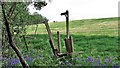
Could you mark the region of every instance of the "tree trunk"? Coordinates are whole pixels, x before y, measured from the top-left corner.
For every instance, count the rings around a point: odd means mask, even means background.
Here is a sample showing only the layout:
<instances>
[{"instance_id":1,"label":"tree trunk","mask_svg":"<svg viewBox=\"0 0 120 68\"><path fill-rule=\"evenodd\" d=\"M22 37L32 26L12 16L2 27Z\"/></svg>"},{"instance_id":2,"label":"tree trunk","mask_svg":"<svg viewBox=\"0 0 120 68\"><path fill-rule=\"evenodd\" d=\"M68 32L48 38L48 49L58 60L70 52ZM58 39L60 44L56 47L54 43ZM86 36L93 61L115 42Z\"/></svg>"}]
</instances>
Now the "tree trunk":
<instances>
[{"instance_id":1,"label":"tree trunk","mask_svg":"<svg viewBox=\"0 0 120 68\"><path fill-rule=\"evenodd\" d=\"M13 41L12 38L10 30L9 23L7 20L5 13L4 6L3 8L3 3L0 5L2 6L2 10L4 22L6 29L6 30L8 37L9 44L15 52L19 58L19 59L21 63L24 68L29 68L29 66L25 60L21 53Z\"/></svg>"}]
</instances>

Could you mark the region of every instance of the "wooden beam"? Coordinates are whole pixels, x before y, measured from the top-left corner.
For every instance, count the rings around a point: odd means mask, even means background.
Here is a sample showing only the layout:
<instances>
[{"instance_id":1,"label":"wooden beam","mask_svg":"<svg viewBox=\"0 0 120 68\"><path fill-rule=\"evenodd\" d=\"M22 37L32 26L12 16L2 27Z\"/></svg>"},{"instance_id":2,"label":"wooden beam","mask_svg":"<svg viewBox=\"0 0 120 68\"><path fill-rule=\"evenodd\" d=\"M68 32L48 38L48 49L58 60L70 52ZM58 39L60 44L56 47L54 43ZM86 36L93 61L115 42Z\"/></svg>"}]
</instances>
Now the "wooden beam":
<instances>
[{"instance_id":1,"label":"wooden beam","mask_svg":"<svg viewBox=\"0 0 120 68\"><path fill-rule=\"evenodd\" d=\"M73 37L71 36L70 35L69 40L71 52L73 52Z\"/></svg>"},{"instance_id":2,"label":"wooden beam","mask_svg":"<svg viewBox=\"0 0 120 68\"><path fill-rule=\"evenodd\" d=\"M56 49L55 45L52 35L50 28L48 24L48 22L44 22L44 23L46 27L46 29L48 33L50 39L50 43L53 50L54 55L56 56L57 47Z\"/></svg>"},{"instance_id":3,"label":"wooden beam","mask_svg":"<svg viewBox=\"0 0 120 68\"><path fill-rule=\"evenodd\" d=\"M67 9L66 12L62 13L61 14L61 15L65 15L66 19L66 35L68 40L69 38L69 11Z\"/></svg>"},{"instance_id":4,"label":"wooden beam","mask_svg":"<svg viewBox=\"0 0 120 68\"><path fill-rule=\"evenodd\" d=\"M52 50L54 55L57 56L57 52L58 54L57 49L55 49L53 44L52 41L53 40L49 40Z\"/></svg>"},{"instance_id":5,"label":"wooden beam","mask_svg":"<svg viewBox=\"0 0 120 68\"><path fill-rule=\"evenodd\" d=\"M69 56L71 59L72 55L71 53L73 52L73 46L72 48L73 43L71 35L69 39L65 39L66 50L68 54L68 58Z\"/></svg>"},{"instance_id":6,"label":"wooden beam","mask_svg":"<svg viewBox=\"0 0 120 68\"><path fill-rule=\"evenodd\" d=\"M65 41L66 49L67 53L71 53L72 52L72 48L70 43L70 39L65 39Z\"/></svg>"},{"instance_id":7,"label":"wooden beam","mask_svg":"<svg viewBox=\"0 0 120 68\"><path fill-rule=\"evenodd\" d=\"M70 11L66 10L66 16L65 14L66 18L66 30L67 38L69 38L69 12Z\"/></svg>"},{"instance_id":8,"label":"wooden beam","mask_svg":"<svg viewBox=\"0 0 120 68\"><path fill-rule=\"evenodd\" d=\"M68 55L79 54L83 54L85 53L81 51L79 52L75 52L69 53L70 54ZM62 54L58 54L59 57L67 56L68 54L68 53L64 53Z\"/></svg>"},{"instance_id":9,"label":"wooden beam","mask_svg":"<svg viewBox=\"0 0 120 68\"><path fill-rule=\"evenodd\" d=\"M59 54L61 50L60 47L60 33L61 32L57 31L58 41L58 50Z\"/></svg>"}]
</instances>

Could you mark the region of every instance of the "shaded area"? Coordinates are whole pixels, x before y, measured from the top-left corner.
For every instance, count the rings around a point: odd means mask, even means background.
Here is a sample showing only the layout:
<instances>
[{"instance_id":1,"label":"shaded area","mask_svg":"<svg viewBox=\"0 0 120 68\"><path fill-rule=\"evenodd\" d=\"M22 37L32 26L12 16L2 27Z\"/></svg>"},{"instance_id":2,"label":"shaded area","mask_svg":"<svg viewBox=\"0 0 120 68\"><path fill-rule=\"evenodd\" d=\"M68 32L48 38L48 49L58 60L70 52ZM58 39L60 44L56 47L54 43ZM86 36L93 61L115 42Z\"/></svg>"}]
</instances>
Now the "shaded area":
<instances>
[{"instance_id":1,"label":"shaded area","mask_svg":"<svg viewBox=\"0 0 120 68\"><path fill-rule=\"evenodd\" d=\"M98 36L100 35L96 36L98 35L94 36L90 36L76 35L72 35L73 37L74 45L73 43L74 51L75 52L83 51L85 53L83 54L74 54L73 57L74 58L80 57L85 58L89 57L87 56L91 56L95 58L96 58L100 57L102 62L103 60L104 62L104 59L108 57L112 57L113 59L112 61L115 63L119 63L120 61L119 62L119 57L120 57L118 53L120 52L120 49L118 49L118 37L110 36ZM28 46L30 50L33 50L33 52L40 53L45 57L52 56L53 56L49 42L49 38L47 34L39 34L35 35L28 35L27 39L26 37L28 45ZM64 54L66 51L65 44L64 46L65 42L64 44L65 35L61 35L61 49ZM56 46L57 44L57 35L54 34L53 37L55 41ZM24 54L25 49L22 49L22 50ZM22 47L23 48L25 48L24 44Z\"/></svg>"},{"instance_id":2,"label":"shaded area","mask_svg":"<svg viewBox=\"0 0 120 68\"><path fill-rule=\"evenodd\" d=\"M73 37L74 45L74 52L84 51L84 54L73 54L73 61L72 63L68 62L63 56L63 60L61 61L53 56L52 50L50 45L49 42L49 38L47 34L38 34L34 35L34 34L32 35L27 35L26 38L29 50L27 52L26 46L25 46L23 38L21 38L22 40L23 45L20 45L19 48L21 51L25 59L31 67L32 66L52 66L65 65L69 66L74 65L79 66L83 65L81 66L116 66L114 65L118 66L118 64L120 64L119 58L119 54L118 54L120 50L118 48L118 37L110 36L90 36L76 35L72 35ZM11 65L16 66L21 66L20 63L16 57L9 57L12 59L8 60L6 59L8 58L4 58L5 63L7 60ZM64 41L65 35L62 34L61 37L61 49L64 54L66 51L65 45ZM57 35L55 34L54 33L53 37L55 41L56 47L57 45Z\"/></svg>"}]
</instances>

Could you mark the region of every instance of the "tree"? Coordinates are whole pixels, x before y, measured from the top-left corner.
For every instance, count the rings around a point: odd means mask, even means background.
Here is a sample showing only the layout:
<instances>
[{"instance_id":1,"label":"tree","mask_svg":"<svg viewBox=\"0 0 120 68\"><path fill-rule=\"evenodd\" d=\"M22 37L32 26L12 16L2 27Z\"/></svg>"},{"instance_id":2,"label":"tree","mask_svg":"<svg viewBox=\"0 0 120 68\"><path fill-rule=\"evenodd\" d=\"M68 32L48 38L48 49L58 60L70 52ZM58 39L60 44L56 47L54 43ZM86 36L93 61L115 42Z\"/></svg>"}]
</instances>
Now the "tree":
<instances>
[{"instance_id":1,"label":"tree","mask_svg":"<svg viewBox=\"0 0 120 68\"><path fill-rule=\"evenodd\" d=\"M1 36L3 37L2 39L2 41L3 39L2 43L8 43L6 44L4 44L3 48L5 45L7 45L9 48L9 44L15 52L19 58L22 65L22 66L26 68L27 67L29 67L22 55L20 51L14 42L13 37L14 39L15 34L14 33L16 29L13 27L17 27L18 29L17 35L19 32L20 32L20 28L18 27L23 27L23 28L26 26L23 26L29 23L31 24L31 20L32 22L33 20L32 18L36 18L34 20L36 19L36 20L40 19L40 14L38 17L37 15L33 16L29 15L29 13L27 11L27 6L32 3L20 2L16 3L18 2L13 2L9 3L11 2L8 2L4 3L6 2L1 2L2 10L4 24L2 30L3 30L3 34L1 35L6 35L7 33L7 36ZM45 1L38 0L40 1L38 2L34 2L34 5L37 10L39 10L43 7L47 5ZM24 31L24 29L21 30L22 31ZM4 41L4 39L5 39L7 40Z\"/></svg>"}]
</instances>

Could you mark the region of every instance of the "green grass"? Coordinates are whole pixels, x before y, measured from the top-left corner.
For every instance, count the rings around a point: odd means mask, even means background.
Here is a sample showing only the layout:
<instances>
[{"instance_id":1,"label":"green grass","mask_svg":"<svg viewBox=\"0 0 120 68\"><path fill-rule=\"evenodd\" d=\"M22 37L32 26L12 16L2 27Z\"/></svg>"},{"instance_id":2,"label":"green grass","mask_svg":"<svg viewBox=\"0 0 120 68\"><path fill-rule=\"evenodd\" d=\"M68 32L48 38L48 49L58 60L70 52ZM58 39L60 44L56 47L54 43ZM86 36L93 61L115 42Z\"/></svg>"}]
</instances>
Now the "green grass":
<instances>
[{"instance_id":1,"label":"green grass","mask_svg":"<svg viewBox=\"0 0 120 68\"><path fill-rule=\"evenodd\" d=\"M118 37L110 36L97 36L99 35L94 36L90 36L76 35L72 35L74 39L73 42L74 40L74 46L73 44L74 50L74 52L79 52L81 51L85 53L81 54L73 54L73 59L79 58L82 59L80 58L84 59L82 58L87 59L89 55L90 56L92 56L93 57L101 60L101 64L104 63L105 63L104 60L109 57L113 58L112 59L112 62L108 63L105 64L110 65L114 65L114 63L118 63L118 64L120 63L119 60L119 56L118 51L119 53L118 44ZM47 61L43 61L43 66L45 62L45 65L52 65L51 61L54 61L52 60L51 60L53 55L52 52L49 42L49 40L48 35L44 34L39 34L37 35L28 35L32 37L33 38L27 38L27 41L29 48L30 51L28 52L32 52L32 50L35 54L33 55L32 53L31 56L33 56L38 57L40 53L41 54L42 54L44 59L47 58L51 58L51 59ZM65 35L61 35L61 47L62 51L60 52L65 53L66 53L66 48L64 42ZM88 62L84 63L78 61L80 60L76 60L75 62L76 64L74 65L80 64L84 65L88 64ZM34 65L41 65L40 59L39 62L37 58L37 60L35 59L36 64ZM22 48L23 53L25 53L24 51L25 49L26 51L25 46L24 44ZM57 37L56 35L52 35L54 36L55 43L56 41L57 42ZM53 62L53 64L57 65L58 64L57 62L59 61L55 61L58 59L54 60L56 63ZM57 43L56 43L56 47L57 47Z\"/></svg>"},{"instance_id":2,"label":"green grass","mask_svg":"<svg viewBox=\"0 0 120 68\"><path fill-rule=\"evenodd\" d=\"M112 18L107 18L93 19L88 19L78 20L70 21L70 34L74 34L77 35L75 34L80 35L89 35L87 36L92 35L107 35L114 36L118 36L118 18L116 17ZM49 23L49 25L53 34L56 34L57 31L59 31L62 33L60 34L65 34L65 22L57 22L55 23ZM37 34L47 34L46 29L44 24L39 24L37 32ZM34 34L35 30L35 25L33 25L28 27L27 28L27 33L30 34Z\"/></svg>"},{"instance_id":3,"label":"green grass","mask_svg":"<svg viewBox=\"0 0 120 68\"><path fill-rule=\"evenodd\" d=\"M70 21L70 34L72 35L74 44L73 45L74 52L79 52L81 51L85 53L81 54L73 54L73 60L72 65L87 66L92 66L96 65L98 59L101 62L97 65L99 66L103 65L112 66L117 63L118 64L120 64L120 55L118 54L120 51L119 47L118 46L118 18L116 17L113 18L108 18L94 19L90 19L78 20ZM36 36L34 33L35 27L35 25L27 26L26 25L27 31L27 36L30 36L26 38L29 49L27 52L23 39L21 45L19 45L19 48L22 52L23 56L28 56L34 58L33 62L27 62L32 66L50 66L67 65L65 64L61 64L67 61L63 57L63 60L61 61L53 56L52 50L50 45L49 42L49 37L46 31L44 24L39 24ZM65 37L66 39L65 30L65 22L58 22L54 23L49 23L51 30L53 34L53 37L55 42L56 48L57 46L57 37L56 32L59 31L60 31L61 35L61 51L62 53L66 53L66 49L64 41ZM90 55L93 59L94 57L94 62L88 62L87 60ZM42 56L40 59L39 55L43 55ZM108 61L106 63L106 60L110 60ZM112 61L110 59L111 57Z\"/></svg>"},{"instance_id":4,"label":"green grass","mask_svg":"<svg viewBox=\"0 0 120 68\"><path fill-rule=\"evenodd\" d=\"M110 66L115 64L116 63L120 64L119 60L120 58L119 54L118 53L120 50L118 48L118 18L116 17L112 18L108 18L92 19L88 19L78 20L70 21L70 33L73 37L74 45L73 44L74 50L74 52L78 52L82 51L85 53L83 54L73 54L73 60L74 58L75 61L75 65L93 65L85 60L85 62L83 62L79 60L75 60L76 59L77 58L83 59L87 59L89 55L90 56L94 58L99 59L100 59L101 63L99 64L106 64ZM37 52L35 53L38 54L40 53L43 54L44 58L49 58L48 62L45 61L43 64L48 65L57 65L59 64L58 61L54 60L53 62L52 54L53 56L52 51L49 42L49 38L47 34L46 29L44 24L39 24L37 32L37 35L34 35L35 25L29 26L27 26L27 34L30 36L34 37L34 39L27 39L28 44L30 49L31 49ZM65 22L57 22L53 23L49 23L49 25L53 34L53 36L55 41L56 47L57 45L57 39L56 32L59 31L60 31L61 35L61 47L62 53L66 53L66 49L65 45L64 40L66 36L65 35ZM106 57L107 58L110 57L112 58L112 62L108 63L105 62ZM43 63L39 62L41 61L35 60L36 64L34 65L40 65Z\"/></svg>"}]
</instances>

